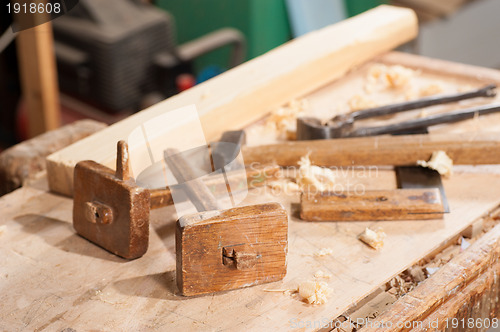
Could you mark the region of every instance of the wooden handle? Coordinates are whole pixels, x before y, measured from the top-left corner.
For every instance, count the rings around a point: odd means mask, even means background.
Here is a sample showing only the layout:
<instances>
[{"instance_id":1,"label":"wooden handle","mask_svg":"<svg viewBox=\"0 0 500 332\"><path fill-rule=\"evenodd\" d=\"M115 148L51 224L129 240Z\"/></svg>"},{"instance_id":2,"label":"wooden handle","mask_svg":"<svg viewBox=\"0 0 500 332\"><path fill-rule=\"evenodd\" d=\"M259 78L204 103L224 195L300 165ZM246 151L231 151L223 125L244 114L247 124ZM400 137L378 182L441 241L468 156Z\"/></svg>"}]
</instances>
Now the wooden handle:
<instances>
[{"instance_id":1,"label":"wooden handle","mask_svg":"<svg viewBox=\"0 0 500 332\"><path fill-rule=\"evenodd\" d=\"M434 151L444 150L456 165L500 164L500 134L492 133L468 134L436 134L393 136L383 136L339 139L308 141L297 141L261 146L243 147L242 150L245 163L275 163L281 166L296 166L301 157L310 154L310 159L314 165L323 166L383 165L401 166L406 165L415 165L418 160L428 160Z\"/></svg>"},{"instance_id":2,"label":"wooden handle","mask_svg":"<svg viewBox=\"0 0 500 332\"><path fill-rule=\"evenodd\" d=\"M164 158L169 168L178 182L184 186L187 195L193 204L199 212L215 210L220 210L219 206L215 197L202 180L196 176L190 164L177 149L167 149L164 154Z\"/></svg>"},{"instance_id":3,"label":"wooden handle","mask_svg":"<svg viewBox=\"0 0 500 332\"><path fill-rule=\"evenodd\" d=\"M311 221L370 221L393 220L425 220L442 218L444 211L439 189L433 188L431 189L401 189L377 191L368 191L362 194L348 193L335 194L326 192L317 194L303 193L301 197L301 219Z\"/></svg>"},{"instance_id":4,"label":"wooden handle","mask_svg":"<svg viewBox=\"0 0 500 332\"><path fill-rule=\"evenodd\" d=\"M266 166L251 167L247 167L245 171L245 177L243 177L241 171L233 171L227 172L227 177L230 183L235 183L237 182L242 184L246 183L249 188L255 188L264 185L269 180L278 178L281 168L276 165L264 165ZM170 188L151 190L151 199L150 201L151 209L155 209L167 206L173 204L173 200ZM231 188L225 181L221 181L220 177L209 177L204 178L204 182L207 187L215 189L215 194L224 193L227 191L231 192Z\"/></svg>"}]
</instances>

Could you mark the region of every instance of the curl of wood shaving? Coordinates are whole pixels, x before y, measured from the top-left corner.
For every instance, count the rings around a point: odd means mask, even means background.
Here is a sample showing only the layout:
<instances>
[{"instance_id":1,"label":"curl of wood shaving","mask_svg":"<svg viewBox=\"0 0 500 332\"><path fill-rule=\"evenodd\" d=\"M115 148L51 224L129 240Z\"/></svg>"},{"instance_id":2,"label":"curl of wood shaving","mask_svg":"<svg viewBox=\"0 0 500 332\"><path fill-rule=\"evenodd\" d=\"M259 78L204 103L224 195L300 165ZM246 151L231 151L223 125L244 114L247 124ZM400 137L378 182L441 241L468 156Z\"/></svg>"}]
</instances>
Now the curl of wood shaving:
<instances>
[{"instance_id":1,"label":"curl of wood shaving","mask_svg":"<svg viewBox=\"0 0 500 332\"><path fill-rule=\"evenodd\" d=\"M358 94L354 96L348 101L348 105L349 105L351 111L355 111L360 110L372 108L378 106L376 102L370 99L365 97Z\"/></svg>"},{"instance_id":2,"label":"curl of wood shaving","mask_svg":"<svg viewBox=\"0 0 500 332\"><path fill-rule=\"evenodd\" d=\"M276 131L278 137L284 139L288 139L294 137L296 130L296 121L297 117L301 116L308 108L308 102L305 98L300 100L294 100L290 101L288 105L277 110L272 112L266 121L266 127Z\"/></svg>"},{"instance_id":3,"label":"curl of wood shaving","mask_svg":"<svg viewBox=\"0 0 500 332\"><path fill-rule=\"evenodd\" d=\"M420 91L420 96L423 97L429 96L441 93L443 92L443 87L439 84L433 83L421 88Z\"/></svg>"},{"instance_id":4,"label":"curl of wood shaving","mask_svg":"<svg viewBox=\"0 0 500 332\"><path fill-rule=\"evenodd\" d=\"M312 165L309 156L304 156L298 163L300 167L297 173L296 182L302 191L315 192L322 192L327 190L332 187L335 183L335 173L330 169Z\"/></svg>"},{"instance_id":5,"label":"curl of wood shaving","mask_svg":"<svg viewBox=\"0 0 500 332\"><path fill-rule=\"evenodd\" d=\"M320 305L325 303L328 301L328 297L333 290L329 287L327 283L323 281L319 282L320 281L311 280L310 281L306 281L300 284L298 288L298 291L304 302L311 304Z\"/></svg>"},{"instance_id":6,"label":"curl of wood shaving","mask_svg":"<svg viewBox=\"0 0 500 332\"><path fill-rule=\"evenodd\" d=\"M319 279L329 279L333 276L331 274L323 272L322 270L318 270L314 275L314 278Z\"/></svg>"},{"instance_id":7,"label":"curl of wood shaving","mask_svg":"<svg viewBox=\"0 0 500 332\"><path fill-rule=\"evenodd\" d=\"M359 236L359 240L360 240L372 248L377 250L383 247L384 243L384 240L386 236L385 232L383 232L383 230L379 228L378 230L374 231L368 228L366 228L363 233Z\"/></svg>"},{"instance_id":8,"label":"curl of wood shaving","mask_svg":"<svg viewBox=\"0 0 500 332\"><path fill-rule=\"evenodd\" d=\"M405 87L409 84L411 80L415 75L416 72L414 70L404 67L400 65L388 66L380 64L376 64L369 69L368 75L367 79L369 84L373 85L378 84L384 86L385 88L398 89Z\"/></svg>"},{"instance_id":9,"label":"curl of wood shaving","mask_svg":"<svg viewBox=\"0 0 500 332\"><path fill-rule=\"evenodd\" d=\"M398 275L393 278L389 283L389 284L396 292L397 297L400 297L406 294L411 291L415 288L415 283L411 282L407 282L404 280Z\"/></svg>"},{"instance_id":10,"label":"curl of wood shaving","mask_svg":"<svg viewBox=\"0 0 500 332\"><path fill-rule=\"evenodd\" d=\"M401 88L407 85L413 77L415 73L413 70L404 67L400 65L396 65L394 66L390 66L385 73L385 77L387 81L390 88L396 89Z\"/></svg>"},{"instance_id":11,"label":"curl of wood shaving","mask_svg":"<svg viewBox=\"0 0 500 332\"><path fill-rule=\"evenodd\" d=\"M315 255L313 256L322 257L327 256L333 254L333 250L330 248L322 248L313 254Z\"/></svg>"},{"instance_id":12,"label":"curl of wood shaving","mask_svg":"<svg viewBox=\"0 0 500 332\"><path fill-rule=\"evenodd\" d=\"M433 169L437 171L442 175L449 176L452 174L453 164L452 160L445 152L440 150L441 151L434 151L429 161L418 160L417 165Z\"/></svg>"}]
</instances>

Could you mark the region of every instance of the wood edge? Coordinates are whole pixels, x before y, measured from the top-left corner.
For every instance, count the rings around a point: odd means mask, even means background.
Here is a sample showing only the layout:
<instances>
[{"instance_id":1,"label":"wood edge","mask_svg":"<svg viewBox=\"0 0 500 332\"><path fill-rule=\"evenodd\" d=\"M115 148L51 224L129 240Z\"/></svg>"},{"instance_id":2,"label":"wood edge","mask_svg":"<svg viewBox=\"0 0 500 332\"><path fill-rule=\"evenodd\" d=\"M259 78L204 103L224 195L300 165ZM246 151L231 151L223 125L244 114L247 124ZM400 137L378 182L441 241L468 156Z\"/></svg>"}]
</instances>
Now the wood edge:
<instances>
[{"instance_id":1,"label":"wood edge","mask_svg":"<svg viewBox=\"0 0 500 332\"><path fill-rule=\"evenodd\" d=\"M411 292L398 300L384 313L376 318L377 321L392 322L394 327L398 322L415 321L421 321L433 313L441 304L445 303L454 296L458 294L480 276L482 272L486 271L492 263L498 261L500 254L500 223L496 226L468 248L468 249L445 265L431 277L425 280ZM380 331L380 329L365 327L361 331L365 332L370 331ZM393 329L384 329L388 331Z\"/></svg>"},{"instance_id":2,"label":"wood edge","mask_svg":"<svg viewBox=\"0 0 500 332\"><path fill-rule=\"evenodd\" d=\"M387 65L399 65L432 73L454 77L459 77L485 83L500 83L500 70L455 62L418 55L396 51L391 51L377 58L376 61L379 61Z\"/></svg>"}]
</instances>

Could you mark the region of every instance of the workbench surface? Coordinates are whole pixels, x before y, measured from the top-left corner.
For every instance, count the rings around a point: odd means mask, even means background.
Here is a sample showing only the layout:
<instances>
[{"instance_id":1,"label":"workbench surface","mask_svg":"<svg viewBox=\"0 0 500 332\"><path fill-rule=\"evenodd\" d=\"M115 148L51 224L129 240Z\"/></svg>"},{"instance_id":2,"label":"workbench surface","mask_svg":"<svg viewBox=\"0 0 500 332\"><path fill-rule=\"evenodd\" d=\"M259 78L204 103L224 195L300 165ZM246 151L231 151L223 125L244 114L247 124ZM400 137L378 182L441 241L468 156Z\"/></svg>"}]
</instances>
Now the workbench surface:
<instances>
[{"instance_id":1,"label":"workbench surface","mask_svg":"<svg viewBox=\"0 0 500 332\"><path fill-rule=\"evenodd\" d=\"M250 190L246 203L277 201L283 204L289 212L288 273L283 281L210 295L187 298L178 294L175 282L175 211L173 206L151 211L151 226L149 251L142 258L132 261L121 259L92 244L76 234L72 226L72 199L48 192L44 185L28 186L0 198L0 258L0 330L61 330L65 329L113 331L120 330L285 330L309 324L316 330L336 318L352 305L361 300L399 273L441 247L462 232L476 220L500 204L500 169L494 166L458 167L450 178L443 180L452 212L442 220L392 222L305 222L297 218L299 194L273 195L268 187ZM300 282L311 279L318 270L331 274L331 279L324 279L333 290L326 304L314 306L304 303L298 294L283 291L296 289ZM381 168L366 177L367 169L351 169L338 179L340 185L360 183L366 190L396 188L394 173L391 169ZM311 106L316 109L334 98L334 93L344 94L349 85L351 94L360 89L360 79L369 68L369 64L359 69L359 76L353 74L307 97ZM492 131L500 129L500 116L494 115L451 126L436 128L435 132ZM383 248L377 251L360 242L357 237L367 227L382 228L387 235ZM446 86L462 84L465 79L442 75ZM332 248L332 254L324 256L315 255L321 248ZM481 86L482 80L468 79L467 86ZM380 61L395 61L395 57L390 55ZM437 73L429 73L429 79L435 78ZM249 137L251 144L256 144L255 138Z\"/></svg>"}]
</instances>

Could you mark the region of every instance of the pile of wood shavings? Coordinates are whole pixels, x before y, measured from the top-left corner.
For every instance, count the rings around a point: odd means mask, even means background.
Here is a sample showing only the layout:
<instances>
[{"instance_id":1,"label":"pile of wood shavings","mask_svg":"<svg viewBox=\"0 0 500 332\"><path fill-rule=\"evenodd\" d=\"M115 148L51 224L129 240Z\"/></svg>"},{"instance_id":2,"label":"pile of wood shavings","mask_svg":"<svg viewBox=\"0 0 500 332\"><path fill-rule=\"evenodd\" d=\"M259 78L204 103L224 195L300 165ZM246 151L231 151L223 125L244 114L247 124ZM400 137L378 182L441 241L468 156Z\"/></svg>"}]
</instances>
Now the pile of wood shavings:
<instances>
[{"instance_id":1,"label":"pile of wood shavings","mask_svg":"<svg viewBox=\"0 0 500 332\"><path fill-rule=\"evenodd\" d=\"M277 138L282 139L295 139L296 125L296 121L297 117L302 116L308 108L308 102L305 98L300 100L293 100L289 102L289 104L271 113L269 117L266 119L265 126L268 129L275 131Z\"/></svg>"},{"instance_id":2,"label":"pile of wood shavings","mask_svg":"<svg viewBox=\"0 0 500 332\"><path fill-rule=\"evenodd\" d=\"M310 304L319 305L326 303L328 301L328 297L333 291L326 282L322 281L313 280L309 280L301 283L298 288L299 295L302 297L303 301Z\"/></svg>"},{"instance_id":3,"label":"pile of wood shavings","mask_svg":"<svg viewBox=\"0 0 500 332\"><path fill-rule=\"evenodd\" d=\"M335 173L331 170L327 168L312 165L309 156L303 156L299 162L299 167L298 172L296 177L296 181L298 185L302 191L315 192L321 192L326 191L330 188L332 188L335 183Z\"/></svg>"},{"instance_id":4,"label":"pile of wood shavings","mask_svg":"<svg viewBox=\"0 0 500 332\"><path fill-rule=\"evenodd\" d=\"M314 255L314 256L321 257L328 256L333 254L333 250L330 248L321 248L321 249L315 252Z\"/></svg>"}]
</instances>

